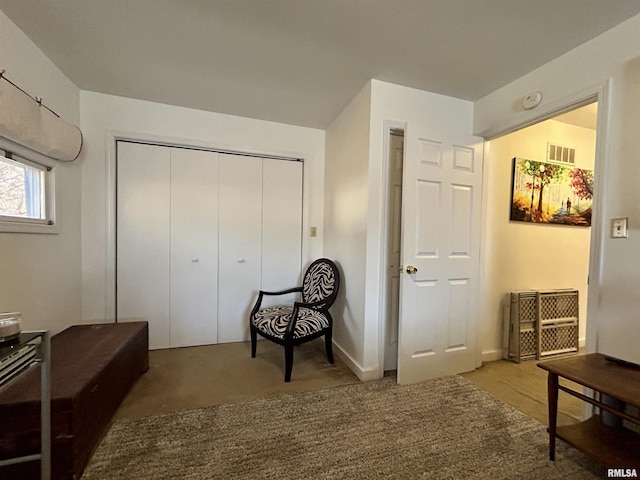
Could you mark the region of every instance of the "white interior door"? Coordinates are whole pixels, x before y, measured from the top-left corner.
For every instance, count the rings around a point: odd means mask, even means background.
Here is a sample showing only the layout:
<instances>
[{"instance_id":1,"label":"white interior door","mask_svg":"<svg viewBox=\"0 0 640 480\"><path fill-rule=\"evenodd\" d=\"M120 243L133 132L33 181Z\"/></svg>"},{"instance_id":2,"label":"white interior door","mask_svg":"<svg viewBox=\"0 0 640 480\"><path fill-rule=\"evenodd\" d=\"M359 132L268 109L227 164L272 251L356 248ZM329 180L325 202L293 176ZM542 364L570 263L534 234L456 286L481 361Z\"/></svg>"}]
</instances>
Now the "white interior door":
<instances>
[{"instance_id":1,"label":"white interior door","mask_svg":"<svg viewBox=\"0 0 640 480\"><path fill-rule=\"evenodd\" d=\"M402 243L403 270L401 284L398 371L398 383L411 383L438 376L461 373L475 369L476 350L479 256L479 228L482 175L482 138L454 135L447 132L429 133L432 129L409 126L406 132L403 188ZM416 273L406 273L414 267Z\"/></svg>"},{"instance_id":2,"label":"white interior door","mask_svg":"<svg viewBox=\"0 0 640 480\"><path fill-rule=\"evenodd\" d=\"M212 344L217 343L218 256L218 153L180 148L171 148L171 211L170 336L170 347L176 347Z\"/></svg>"},{"instance_id":3,"label":"white interior door","mask_svg":"<svg viewBox=\"0 0 640 480\"><path fill-rule=\"evenodd\" d=\"M219 161L219 260L218 341L222 343L249 340L248 317L250 311L261 287L262 257L262 158L225 154L220 154Z\"/></svg>"},{"instance_id":4,"label":"white interior door","mask_svg":"<svg viewBox=\"0 0 640 480\"><path fill-rule=\"evenodd\" d=\"M124 142L118 142L117 153L117 232L116 317L119 322L130 319L149 321L149 337L150 349L170 347L170 174L170 150L164 147Z\"/></svg>"}]
</instances>

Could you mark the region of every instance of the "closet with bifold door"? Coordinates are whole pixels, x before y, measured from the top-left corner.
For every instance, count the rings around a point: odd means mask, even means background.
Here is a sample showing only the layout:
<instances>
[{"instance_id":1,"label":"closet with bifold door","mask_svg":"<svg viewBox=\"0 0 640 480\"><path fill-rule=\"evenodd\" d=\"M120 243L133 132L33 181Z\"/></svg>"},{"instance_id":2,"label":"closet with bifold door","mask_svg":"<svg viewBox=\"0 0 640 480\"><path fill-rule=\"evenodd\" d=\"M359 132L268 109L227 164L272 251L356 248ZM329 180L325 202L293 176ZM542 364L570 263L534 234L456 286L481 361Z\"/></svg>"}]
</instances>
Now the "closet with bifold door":
<instances>
[{"instance_id":1,"label":"closet with bifold door","mask_svg":"<svg viewBox=\"0 0 640 480\"><path fill-rule=\"evenodd\" d=\"M116 321L141 319L149 322L150 348L155 349L243 341L249 340L248 315L259 290L279 290L299 284L301 271L303 162L293 159L282 159L122 141L117 141L116 245Z\"/></svg>"}]
</instances>

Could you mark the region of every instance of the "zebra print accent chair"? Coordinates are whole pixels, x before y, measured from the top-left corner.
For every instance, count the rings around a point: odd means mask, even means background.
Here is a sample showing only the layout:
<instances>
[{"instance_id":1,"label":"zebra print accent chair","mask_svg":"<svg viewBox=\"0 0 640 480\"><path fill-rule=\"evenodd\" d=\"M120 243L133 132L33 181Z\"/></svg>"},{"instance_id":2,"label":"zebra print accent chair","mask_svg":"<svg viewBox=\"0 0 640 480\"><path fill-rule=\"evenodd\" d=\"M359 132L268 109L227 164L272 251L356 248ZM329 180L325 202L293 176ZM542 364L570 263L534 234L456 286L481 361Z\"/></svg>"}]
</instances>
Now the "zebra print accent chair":
<instances>
[{"instance_id":1,"label":"zebra print accent chair","mask_svg":"<svg viewBox=\"0 0 640 480\"><path fill-rule=\"evenodd\" d=\"M260 291L256 302L250 314L250 329L252 346L251 357L256 358L257 334L285 347L285 382L290 382L293 363L293 347L324 335L327 358L330 363L334 363L332 348L332 334L333 320L328 310L334 302L339 289L340 279L338 270L334 262L325 258L321 258L313 262L308 268L305 273L302 286L276 292ZM301 302L296 301L293 305L283 305L261 308L263 297L293 293L298 291L301 296Z\"/></svg>"}]
</instances>

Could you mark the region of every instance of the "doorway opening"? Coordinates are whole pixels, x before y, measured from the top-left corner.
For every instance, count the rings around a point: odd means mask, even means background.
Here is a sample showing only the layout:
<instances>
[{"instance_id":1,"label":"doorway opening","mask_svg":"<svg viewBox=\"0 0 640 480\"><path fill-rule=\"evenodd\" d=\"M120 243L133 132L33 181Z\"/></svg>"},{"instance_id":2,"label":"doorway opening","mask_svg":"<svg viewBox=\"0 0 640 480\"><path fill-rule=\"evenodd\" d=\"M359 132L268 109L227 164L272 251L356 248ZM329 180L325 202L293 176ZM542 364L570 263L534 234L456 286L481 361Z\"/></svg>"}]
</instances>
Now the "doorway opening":
<instances>
[{"instance_id":1,"label":"doorway opening","mask_svg":"<svg viewBox=\"0 0 640 480\"><path fill-rule=\"evenodd\" d=\"M483 239L483 252L481 298L484 305L480 335L483 362L503 359L504 337L504 325L508 317L508 292L538 290L577 289L579 293L579 323L578 330L579 346L584 347L586 337L588 282L590 266L592 196L600 194L593 189L596 169L597 101L595 96L590 103L508 134L489 140L486 145L485 200L486 215ZM520 191L515 191L514 180L518 175L530 179L520 185ZM522 172L524 165L537 168L536 172ZM515 197L526 193L526 202Z\"/></svg>"},{"instance_id":2,"label":"doorway opening","mask_svg":"<svg viewBox=\"0 0 640 480\"><path fill-rule=\"evenodd\" d=\"M387 167L388 174L387 179L387 230L385 268L385 281L386 287L384 321L384 371L397 370L398 354L399 304L400 295L401 253L402 182L403 178L404 146L404 130L400 128L390 128L388 132Z\"/></svg>"}]
</instances>

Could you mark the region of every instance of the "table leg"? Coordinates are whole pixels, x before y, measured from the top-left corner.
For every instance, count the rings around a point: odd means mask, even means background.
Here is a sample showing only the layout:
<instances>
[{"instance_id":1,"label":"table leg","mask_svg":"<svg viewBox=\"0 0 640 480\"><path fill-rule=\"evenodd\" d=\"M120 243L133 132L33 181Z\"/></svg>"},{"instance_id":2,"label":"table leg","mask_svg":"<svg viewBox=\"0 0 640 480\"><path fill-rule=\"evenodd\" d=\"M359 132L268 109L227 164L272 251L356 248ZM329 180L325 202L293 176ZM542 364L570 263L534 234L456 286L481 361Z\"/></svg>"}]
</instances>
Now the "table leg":
<instances>
[{"instance_id":1,"label":"table leg","mask_svg":"<svg viewBox=\"0 0 640 480\"><path fill-rule=\"evenodd\" d=\"M558 396L558 375L550 372L548 374L548 409L549 425L548 429L549 435L549 456L551 461L555 461L555 450L556 436L557 418Z\"/></svg>"}]
</instances>

